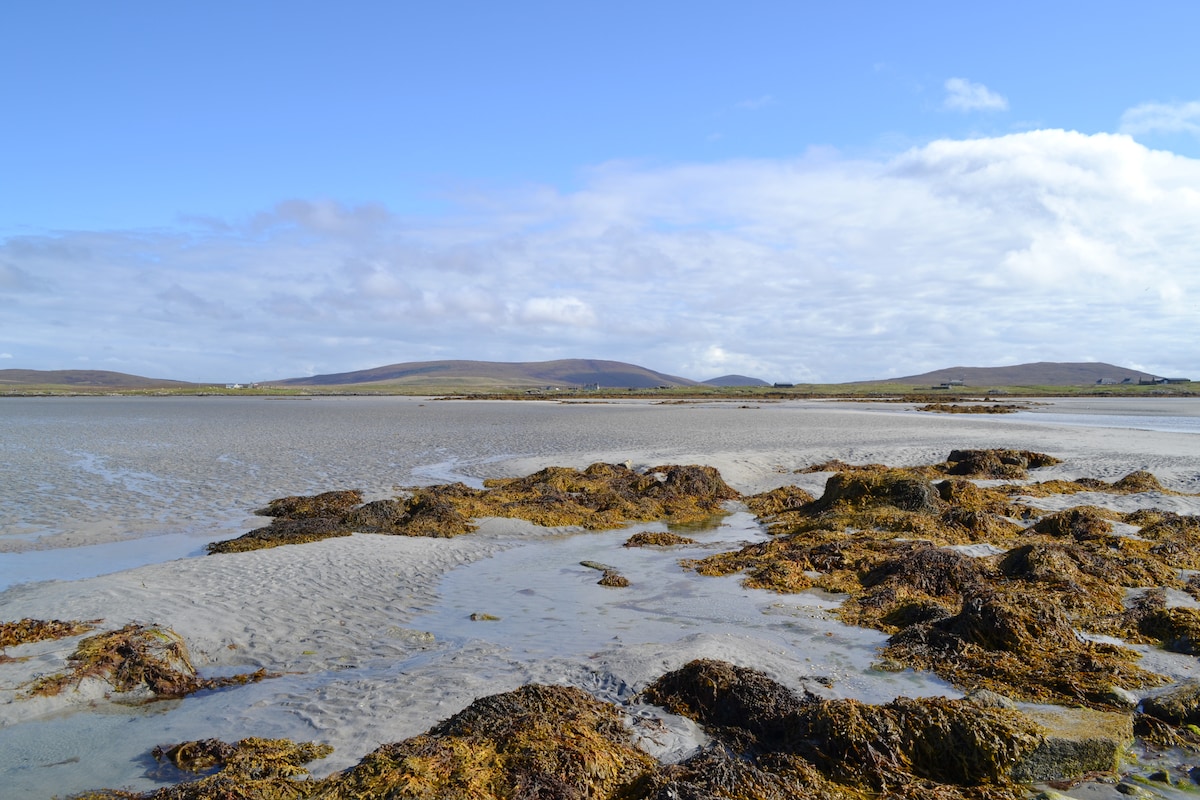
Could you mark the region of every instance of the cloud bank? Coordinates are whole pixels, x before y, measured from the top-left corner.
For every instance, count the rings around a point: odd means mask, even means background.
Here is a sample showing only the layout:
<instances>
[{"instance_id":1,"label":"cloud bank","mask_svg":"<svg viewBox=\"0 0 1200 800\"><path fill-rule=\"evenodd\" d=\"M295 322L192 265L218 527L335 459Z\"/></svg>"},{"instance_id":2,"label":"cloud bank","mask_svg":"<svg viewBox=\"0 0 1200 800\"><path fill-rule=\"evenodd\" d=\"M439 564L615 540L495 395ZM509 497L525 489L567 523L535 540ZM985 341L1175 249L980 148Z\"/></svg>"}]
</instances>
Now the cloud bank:
<instances>
[{"instance_id":1,"label":"cloud bank","mask_svg":"<svg viewBox=\"0 0 1200 800\"><path fill-rule=\"evenodd\" d=\"M954 365L986 366L1034 361L1109 361L1162 374L1200 376L1197 356L1200 231L1200 161L1146 148L1127 136L1045 130L993 138L935 142L885 160L848 159L821 150L796 159L648 166L614 163L592 168L577 192L538 187L464 198L454 214L435 218L401 217L381 207L292 200L245 220L193 220L169 230L69 231L10 238L0 244L0 348L12 366L49 369L90 367L193 380L263 380L438 358L520 361L572 357L611 358L700 379L733 372L786 381L843 381L903 375Z\"/></svg>"}]
</instances>

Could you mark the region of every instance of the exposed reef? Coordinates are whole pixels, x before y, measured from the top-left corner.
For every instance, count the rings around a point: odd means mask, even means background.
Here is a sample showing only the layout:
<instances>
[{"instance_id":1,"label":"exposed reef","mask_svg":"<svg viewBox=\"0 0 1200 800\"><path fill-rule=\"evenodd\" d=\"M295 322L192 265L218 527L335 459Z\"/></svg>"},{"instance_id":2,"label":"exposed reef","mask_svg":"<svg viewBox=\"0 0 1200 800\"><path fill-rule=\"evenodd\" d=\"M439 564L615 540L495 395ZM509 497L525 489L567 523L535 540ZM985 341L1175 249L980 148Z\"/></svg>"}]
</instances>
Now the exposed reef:
<instances>
[{"instance_id":1,"label":"exposed reef","mask_svg":"<svg viewBox=\"0 0 1200 800\"><path fill-rule=\"evenodd\" d=\"M522 478L488 480L481 491L456 483L409 489L404 496L361 504L362 495L356 491L329 492L311 497L289 497L271 501L264 513L274 517L273 523L237 538L207 545L209 553L227 553L305 542L360 532L448 538L474 531L473 519L484 517L520 518L542 526L577 526L592 530L613 529L630 522L665 520L680 522L701 520L720 511L722 503L740 497L712 467L667 465L639 472L621 465L597 463L582 471L554 466Z\"/></svg>"}]
</instances>

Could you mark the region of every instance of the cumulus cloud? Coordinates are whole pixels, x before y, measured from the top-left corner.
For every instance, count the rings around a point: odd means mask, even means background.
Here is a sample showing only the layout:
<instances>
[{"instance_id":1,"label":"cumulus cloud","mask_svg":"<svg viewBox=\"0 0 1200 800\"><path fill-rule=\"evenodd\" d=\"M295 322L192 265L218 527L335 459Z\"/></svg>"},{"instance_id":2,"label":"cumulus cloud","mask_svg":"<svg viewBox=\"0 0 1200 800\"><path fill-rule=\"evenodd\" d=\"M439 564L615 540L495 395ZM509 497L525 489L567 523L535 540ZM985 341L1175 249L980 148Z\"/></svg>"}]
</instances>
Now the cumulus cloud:
<instances>
[{"instance_id":1,"label":"cumulus cloud","mask_svg":"<svg viewBox=\"0 0 1200 800\"><path fill-rule=\"evenodd\" d=\"M949 78L944 84L946 95L944 101L944 108L960 111L1002 111L1008 109L1008 101L1004 96L992 91L983 84L975 83L963 78Z\"/></svg>"},{"instance_id":2,"label":"cumulus cloud","mask_svg":"<svg viewBox=\"0 0 1200 800\"><path fill-rule=\"evenodd\" d=\"M124 357L127 371L189 379L271 379L435 358L471 358L512 361L575 357L612 358L698 379L734 372L774 381L837 381L910 374L955 364L986 365L1046 360L1135 362L1163 374L1200 374L1191 343L1200 337L1200 275L1193 263L1200 246L1200 161L1144 147L1128 136L1045 130L991 138L937 141L888 159L852 159L818 151L795 158L651 167L617 163L595 167L577 191L525 190L472 198L461 214L432 220L403 218L381 209L285 204L251 219L168 230L66 233L0 241L0 264L54 285L54 292L9 294L0 307L0 346L46 368L82 357Z\"/></svg>"},{"instance_id":3,"label":"cumulus cloud","mask_svg":"<svg viewBox=\"0 0 1200 800\"><path fill-rule=\"evenodd\" d=\"M1121 132L1133 135L1152 133L1186 133L1191 135L1200 136L1200 100L1191 102L1170 104L1160 103L1146 103L1127 110L1122 115L1120 126Z\"/></svg>"}]
</instances>

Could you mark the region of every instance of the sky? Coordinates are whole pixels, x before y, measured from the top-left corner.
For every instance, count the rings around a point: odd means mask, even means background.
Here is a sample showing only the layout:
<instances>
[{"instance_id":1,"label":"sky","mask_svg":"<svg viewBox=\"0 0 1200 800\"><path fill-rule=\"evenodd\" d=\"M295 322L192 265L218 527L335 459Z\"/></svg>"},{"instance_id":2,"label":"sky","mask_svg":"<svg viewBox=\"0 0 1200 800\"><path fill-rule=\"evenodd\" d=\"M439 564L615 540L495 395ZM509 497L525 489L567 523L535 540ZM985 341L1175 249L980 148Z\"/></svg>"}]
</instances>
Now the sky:
<instances>
[{"instance_id":1,"label":"sky","mask_svg":"<svg viewBox=\"0 0 1200 800\"><path fill-rule=\"evenodd\" d=\"M761 1L397 2L47 2L6 5L0 69L0 369L100 369L201 382L270 380L437 359L539 361L563 358L607 358L699 380L733 373L779 382L837 382L895 377L955 366L997 366L1038 361L1102 361L1170 377L1200 378L1200 78L1194 54L1200 4L1189 2L773 2Z\"/></svg>"}]
</instances>

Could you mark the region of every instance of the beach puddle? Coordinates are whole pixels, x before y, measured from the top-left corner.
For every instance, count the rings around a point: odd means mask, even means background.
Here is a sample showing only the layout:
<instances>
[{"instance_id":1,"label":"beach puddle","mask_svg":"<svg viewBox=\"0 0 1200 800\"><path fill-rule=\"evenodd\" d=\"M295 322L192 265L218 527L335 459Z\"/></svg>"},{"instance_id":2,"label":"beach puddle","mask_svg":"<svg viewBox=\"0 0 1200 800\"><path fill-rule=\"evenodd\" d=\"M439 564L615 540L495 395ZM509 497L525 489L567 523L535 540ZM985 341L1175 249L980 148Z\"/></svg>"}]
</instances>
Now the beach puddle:
<instances>
[{"instance_id":1,"label":"beach puddle","mask_svg":"<svg viewBox=\"0 0 1200 800\"><path fill-rule=\"evenodd\" d=\"M877 631L844 625L831 614L842 599L818 590L785 595L741 586L741 576L705 577L680 567L678 561L768 538L762 527L749 512L738 511L702 524L669 529L695 540L696 544L667 547L623 547L632 533L669 530L667 524L637 524L617 531L574 533L519 546L453 571L440 582L437 604L411 622L452 647L480 641L503 649L508 658L529 662L547 658L589 660L604 652L607 661L620 662L620 651L658 644L665 650L683 640L700 636L722 636L751 641L802 666L807 675L820 678L837 696L851 696L870 702L885 702L898 696L959 695L952 687L934 676L911 672L886 673L872 668L887 636ZM605 566L629 580L626 588L599 585Z\"/></svg>"}]
</instances>

